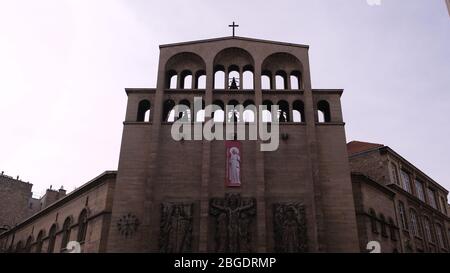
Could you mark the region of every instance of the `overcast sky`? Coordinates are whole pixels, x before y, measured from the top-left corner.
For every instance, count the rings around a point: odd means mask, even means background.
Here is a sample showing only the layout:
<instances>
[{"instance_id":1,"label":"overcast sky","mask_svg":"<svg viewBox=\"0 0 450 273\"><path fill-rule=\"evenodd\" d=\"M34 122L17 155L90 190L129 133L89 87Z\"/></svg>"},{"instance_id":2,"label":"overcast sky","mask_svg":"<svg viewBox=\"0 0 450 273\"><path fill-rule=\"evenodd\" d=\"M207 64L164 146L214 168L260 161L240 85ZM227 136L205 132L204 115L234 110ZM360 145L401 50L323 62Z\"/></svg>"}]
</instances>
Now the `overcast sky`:
<instances>
[{"instance_id":1,"label":"overcast sky","mask_svg":"<svg viewBox=\"0 0 450 273\"><path fill-rule=\"evenodd\" d=\"M380 6L369 6L365 0L222 1L74 0L42 0L36 1L0 0L0 170L34 184L33 191L39 196L52 184L54 189L63 185L69 192L104 171L117 169L127 97L124 91L124 87L155 87L160 44L226 36L232 34L227 25L234 21L239 23L236 35L310 45L310 57L313 88L345 88L342 99L347 139L382 143L391 147L438 182L450 189L450 130L449 126L450 96L450 17L443 0L381 0Z\"/></svg>"}]
</instances>

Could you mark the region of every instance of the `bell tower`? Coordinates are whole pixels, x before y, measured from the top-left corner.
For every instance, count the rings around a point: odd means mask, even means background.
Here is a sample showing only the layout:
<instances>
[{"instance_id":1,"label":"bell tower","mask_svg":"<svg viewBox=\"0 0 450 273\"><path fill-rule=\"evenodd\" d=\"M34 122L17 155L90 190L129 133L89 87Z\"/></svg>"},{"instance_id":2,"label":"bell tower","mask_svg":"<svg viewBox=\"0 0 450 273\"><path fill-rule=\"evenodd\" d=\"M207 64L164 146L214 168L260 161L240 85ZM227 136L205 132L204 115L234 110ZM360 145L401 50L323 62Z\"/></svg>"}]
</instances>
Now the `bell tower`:
<instances>
[{"instance_id":1,"label":"bell tower","mask_svg":"<svg viewBox=\"0 0 450 273\"><path fill-rule=\"evenodd\" d=\"M124 125L112 215L107 248L109 252L358 252L358 242L344 126L340 100L343 91L339 89L316 90L311 87L308 50L310 46L240 37L229 37L161 45L156 88L126 88L128 100ZM264 152L259 149L264 140L235 140L232 148L227 140L195 140L184 137L176 140L172 137L172 127L179 120L202 129L209 120L216 126L235 126L240 123L247 131L259 121L258 113L247 110L229 114L226 105L264 106L269 110L262 113L261 121L266 124L278 124L280 141L276 150ZM117 227L117 223L130 215L139 223L133 231L124 235ZM230 176L229 161L239 170L239 184L232 187L223 182ZM216 105L212 114L205 110L208 105ZM200 98L200 107L195 107L195 98ZM177 111L180 106L185 110Z\"/></svg>"}]
</instances>

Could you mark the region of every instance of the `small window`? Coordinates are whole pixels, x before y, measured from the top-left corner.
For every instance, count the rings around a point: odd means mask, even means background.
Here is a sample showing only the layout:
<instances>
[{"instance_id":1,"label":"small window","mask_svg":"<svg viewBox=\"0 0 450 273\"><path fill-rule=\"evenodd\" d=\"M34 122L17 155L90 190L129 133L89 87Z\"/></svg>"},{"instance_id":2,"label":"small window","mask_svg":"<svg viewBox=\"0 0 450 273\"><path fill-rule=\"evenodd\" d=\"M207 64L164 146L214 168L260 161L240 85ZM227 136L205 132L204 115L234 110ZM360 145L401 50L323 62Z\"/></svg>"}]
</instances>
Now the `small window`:
<instances>
[{"instance_id":1,"label":"small window","mask_svg":"<svg viewBox=\"0 0 450 273\"><path fill-rule=\"evenodd\" d=\"M214 77L214 89L225 89L225 72L221 70L217 71L216 70Z\"/></svg>"},{"instance_id":2,"label":"small window","mask_svg":"<svg viewBox=\"0 0 450 273\"><path fill-rule=\"evenodd\" d=\"M318 121L319 123L330 122L331 120L330 107L328 102L323 100L317 104L318 117Z\"/></svg>"},{"instance_id":3,"label":"small window","mask_svg":"<svg viewBox=\"0 0 450 273\"><path fill-rule=\"evenodd\" d=\"M61 249L65 249L70 239L71 229L72 221L73 220L69 217L68 216L64 222L63 227L63 231L61 243Z\"/></svg>"},{"instance_id":4,"label":"small window","mask_svg":"<svg viewBox=\"0 0 450 273\"><path fill-rule=\"evenodd\" d=\"M426 238L429 242L434 242L434 240L431 229L431 224L428 218L424 218L424 226Z\"/></svg>"},{"instance_id":5,"label":"small window","mask_svg":"<svg viewBox=\"0 0 450 273\"><path fill-rule=\"evenodd\" d=\"M429 203L433 208L437 209L437 205L435 195L435 191L433 189L429 188L427 188Z\"/></svg>"},{"instance_id":6,"label":"small window","mask_svg":"<svg viewBox=\"0 0 450 273\"><path fill-rule=\"evenodd\" d=\"M421 201L425 202L425 198L424 191L423 183L419 181L416 178L415 183L415 185L417 196Z\"/></svg>"},{"instance_id":7,"label":"small window","mask_svg":"<svg viewBox=\"0 0 450 273\"><path fill-rule=\"evenodd\" d=\"M391 240L395 241L397 240L396 231L396 227L394 222L392 218L389 218L389 224L390 232L390 236Z\"/></svg>"},{"instance_id":8,"label":"small window","mask_svg":"<svg viewBox=\"0 0 450 273\"><path fill-rule=\"evenodd\" d=\"M400 200L399 202L399 218L400 216L401 225L404 230L408 230L408 227L405 208L403 203Z\"/></svg>"},{"instance_id":9,"label":"small window","mask_svg":"<svg viewBox=\"0 0 450 273\"><path fill-rule=\"evenodd\" d=\"M391 163L391 174L393 183L397 184L397 185L401 184L399 182L398 176L398 173L397 166L393 163Z\"/></svg>"},{"instance_id":10,"label":"small window","mask_svg":"<svg viewBox=\"0 0 450 273\"><path fill-rule=\"evenodd\" d=\"M56 224L53 224L51 228L50 228L48 240L48 247L47 252L49 253L53 253L54 251L55 244L56 238L57 227Z\"/></svg>"},{"instance_id":11,"label":"small window","mask_svg":"<svg viewBox=\"0 0 450 273\"><path fill-rule=\"evenodd\" d=\"M445 238L443 236L442 226L438 224L436 226L436 235L438 243L441 248L445 248L446 246L445 242Z\"/></svg>"},{"instance_id":12,"label":"small window","mask_svg":"<svg viewBox=\"0 0 450 273\"><path fill-rule=\"evenodd\" d=\"M386 222L385 218L383 214L380 214L381 231L382 236L387 237L388 237L388 235L386 226Z\"/></svg>"},{"instance_id":13,"label":"small window","mask_svg":"<svg viewBox=\"0 0 450 273\"><path fill-rule=\"evenodd\" d=\"M410 176L406 171L402 170L401 172L402 176L402 185L403 189L409 193L412 193L411 187Z\"/></svg>"},{"instance_id":14,"label":"small window","mask_svg":"<svg viewBox=\"0 0 450 273\"><path fill-rule=\"evenodd\" d=\"M370 209L369 212L371 227L372 232L374 233L378 233L377 223L377 219L375 211L372 209Z\"/></svg>"},{"instance_id":15,"label":"small window","mask_svg":"<svg viewBox=\"0 0 450 273\"><path fill-rule=\"evenodd\" d=\"M411 209L410 212L410 219L411 231L414 236L418 236L420 235L419 232L418 218L416 213L415 211Z\"/></svg>"},{"instance_id":16,"label":"small window","mask_svg":"<svg viewBox=\"0 0 450 273\"><path fill-rule=\"evenodd\" d=\"M87 230L88 224L88 219L87 210L85 209L83 209L79 216L78 221L78 232L77 239L80 243L85 241L86 237Z\"/></svg>"},{"instance_id":17,"label":"small window","mask_svg":"<svg viewBox=\"0 0 450 273\"><path fill-rule=\"evenodd\" d=\"M147 100L141 100L139 104L138 109L137 122L149 122L150 120L150 102Z\"/></svg>"}]
</instances>

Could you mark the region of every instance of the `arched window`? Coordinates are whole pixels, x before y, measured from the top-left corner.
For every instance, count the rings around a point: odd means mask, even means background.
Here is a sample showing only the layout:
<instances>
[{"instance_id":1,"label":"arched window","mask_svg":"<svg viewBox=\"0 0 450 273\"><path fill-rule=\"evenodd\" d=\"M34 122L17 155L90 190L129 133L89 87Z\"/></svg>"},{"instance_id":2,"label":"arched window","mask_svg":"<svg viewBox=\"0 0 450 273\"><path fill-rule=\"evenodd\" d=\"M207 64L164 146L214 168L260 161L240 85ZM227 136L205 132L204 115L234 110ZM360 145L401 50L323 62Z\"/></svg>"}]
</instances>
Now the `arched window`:
<instances>
[{"instance_id":1,"label":"arched window","mask_svg":"<svg viewBox=\"0 0 450 273\"><path fill-rule=\"evenodd\" d=\"M203 70L201 70L196 72L195 87L195 89L206 89L206 72Z\"/></svg>"},{"instance_id":2,"label":"arched window","mask_svg":"<svg viewBox=\"0 0 450 273\"><path fill-rule=\"evenodd\" d=\"M150 120L150 102L147 100L141 100L138 106L137 122L149 122Z\"/></svg>"},{"instance_id":3,"label":"arched window","mask_svg":"<svg viewBox=\"0 0 450 273\"><path fill-rule=\"evenodd\" d=\"M375 211L373 209L369 209L370 220L371 224L371 229L373 233L378 233L377 223L377 219Z\"/></svg>"},{"instance_id":4,"label":"arched window","mask_svg":"<svg viewBox=\"0 0 450 273\"><path fill-rule=\"evenodd\" d=\"M178 80L177 72L173 70L169 70L167 74L167 80L166 87L170 89L175 89L177 88Z\"/></svg>"},{"instance_id":5,"label":"arched window","mask_svg":"<svg viewBox=\"0 0 450 273\"><path fill-rule=\"evenodd\" d=\"M53 253L54 251L55 243L56 239L57 225L55 224L53 224L50 229L49 231L48 242L48 246L47 253Z\"/></svg>"},{"instance_id":6,"label":"arched window","mask_svg":"<svg viewBox=\"0 0 450 273\"><path fill-rule=\"evenodd\" d=\"M395 241L397 240L396 231L396 227L394 222L392 218L389 218L389 224L390 232L390 236L391 240Z\"/></svg>"},{"instance_id":7,"label":"arched window","mask_svg":"<svg viewBox=\"0 0 450 273\"><path fill-rule=\"evenodd\" d=\"M177 119L182 121L185 122L190 122L192 119L190 106L190 102L188 100L184 99L179 102L179 109L176 110L177 115L178 115Z\"/></svg>"},{"instance_id":8,"label":"arched window","mask_svg":"<svg viewBox=\"0 0 450 273\"><path fill-rule=\"evenodd\" d=\"M262 113L262 122L272 122L272 114L271 112L273 103L269 100L265 100L264 102L263 100L263 104L266 108L266 110L263 110Z\"/></svg>"},{"instance_id":9,"label":"arched window","mask_svg":"<svg viewBox=\"0 0 450 273\"><path fill-rule=\"evenodd\" d=\"M251 66L247 66L243 68L244 73L243 71L242 87L244 87L241 89L247 89L251 90L254 89L254 80L253 67Z\"/></svg>"},{"instance_id":10,"label":"arched window","mask_svg":"<svg viewBox=\"0 0 450 273\"><path fill-rule=\"evenodd\" d=\"M255 119L256 107L253 101L251 100L246 100L243 105L245 109L243 113L243 121L246 122L255 122Z\"/></svg>"},{"instance_id":11,"label":"arched window","mask_svg":"<svg viewBox=\"0 0 450 273\"><path fill-rule=\"evenodd\" d=\"M281 90L288 89L287 87L287 83L286 74L284 71L278 71L276 74L275 80L276 82L276 88L277 90Z\"/></svg>"},{"instance_id":12,"label":"arched window","mask_svg":"<svg viewBox=\"0 0 450 273\"><path fill-rule=\"evenodd\" d=\"M214 76L214 89L225 89L225 70L223 66L216 66Z\"/></svg>"},{"instance_id":13,"label":"arched window","mask_svg":"<svg viewBox=\"0 0 450 273\"><path fill-rule=\"evenodd\" d=\"M234 109L226 109L227 111L227 122L233 123L242 121L241 120L241 117L240 112L237 106L239 105L239 102L235 100L230 100L227 105L229 107L234 107Z\"/></svg>"},{"instance_id":14,"label":"arched window","mask_svg":"<svg viewBox=\"0 0 450 273\"><path fill-rule=\"evenodd\" d=\"M229 67L228 72L228 88L231 89L241 89L241 81L239 71L239 67L233 65Z\"/></svg>"},{"instance_id":15,"label":"arched window","mask_svg":"<svg viewBox=\"0 0 450 273\"><path fill-rule=\"evenodd\" d=\"M65 249L70 239L72 221L71 217L67 217L64 222L63 227L63 231L62 229L63 235L62 233L61 249Z\"/></svg>"},{"instance_id":16,"label":"arched window","mask_svg":"<svg viewBox=\"0 0 450 273\"><path fill-rule=\"evenodd\" d=\"M293 117L293 122L305 122L304 111L304 104L302 101L298 100L295 100L293 104L293 109L292 113Z\"/></svg>"},{"instance_id":17,"label":"arched window","mask_svg":"<svg viewBox=\"0 0 450 273\"><path fill-rule=\"evenodd\" d=\"M386 222L385 218L383 214L380 214L381 231L382 236L383 236L387 237L388 236L386 226Z\"/></svg>"},{"instance_id":18,"label":"arched window","mask_svg":"<svg viewBox=\"0 0 450 273\"><path fill-rule=\"evenodd\" d=\"M262 90L268 90L273 89L271 81L271 75L270 71L264 71L262 72L261 81L261 86Z\"/></svg>"},{"instance_id":19,"label":"arched window","mask_svg":"<svg viewBox=\"0 0 450 273\"><path fill-rule=\"evenodd\" d=\"M175 103L173 100L169 99L165 101L163 105L163 121L166 122L173 122L175 119L175 110L174 112Z\"/></svg>"},{"instance_id":20,"label":"arched window","mask_svg":"<svg viewBox=\"0 0 450 273\"><path fill-rule=\"evenodd\" d=\"M301 89L300 74L300 72L298 71L292 71L290 77L290 89L293 90L297 90Z\"/></svg>"},{"instance_id":21,"label":"arched window","mask_svg":"<svg viewBox=\"0 0 450 273\"><path fill-rule=\"evenodd\" d=\"M215 100L213 103L213 105L214 105L220 108L221 109L216 110L212 113L212 117L215 123L216 122L223 122L225 121L224 116L224 111L225 107L223 102L219 100Z\"/></svg>"},{"instance_id":22,"label":"arched window","mask_svg":"<svg viewBox=\"0 0 450 273\"><path fill-rule=\"evenodd\" d=\"M37 253L41 253L42 251L43 243L43 239L45 235L45 231L43 230L41 230L38 234L36 242L36 247L35 252Z\"/></svg>"},{"instance_id":23,"label":"arched window","mask_svg":"<svg viewBox=\"0 0 450 273\"><path fill-rule=\"evenodd\" d=\"M190 71L186 70L181 73L181 79L180 84L181 84L180 88L183 89L192 89L192 73Z\"/></svg>"},{"instance_id":24,"label":"arched window","mask_svg":"<svg viewBox=\"0 0 450 273\"><path fill-rule=\"evenodd\" d=\"M84 242L86 238L87 229L88 225L88 214L86 209L83 209L78 218L78 230L77 241L80 243Z\"/></svg>"},{"instance_id":25,"label":"arched window","mask_svg":"<svg viewBox=\"0 0 450 273\"><path fill-rule=\"evenodd\" d=\"M416 212L412 209L410 209L410 221L411 231L414 236L420 236L419 229L418 217Z\"/></svg>"},{"instance_id":26,"label":"arched window","mask_svg":"<svg viewBox=\"0 0 450 273\"><path fill-rule=\"evenodd\" d=\"M329 122L331 121L330 108L329 104L327 101L323 100L321 101L319 101L317 105L318 113L318 122L322 122L321 123L325 122Z\"/></svg>"},{"instance_id":27,"label":"arched window","mask_svg":"<svg viewBox=\"0 0 450 273\"><path fill-rule=\"evenodd\" d=\"M20 241L16 244L16 251L14 252L18 253L22 253L24 250L23 243L24 242Z\"/></svg>"},{"instance_id":28,"label":"arched window","mask_svg":"<svg viewBox=\"0 0 450 273\"><path fill-rule=\"evenodd\" d=\"M405 230L408 230L408 226L406 214L405 208L403 202L399 201L398 206L399 212L399 216L402 228Z\"/></svg>"},{"instance_id":29,"label":"arched window","mask_svg":"<svg viewBox=\"0 0 450 273\"><path fill-rule=\"evenodd\" d=\"M282 100L278 102L279 109L277 114L277 118L279 122L288 122L290 121L289 110L289 103L283 100Z\"/></svg>"},{"instance_id":30,"label":"arched window","mask_svg":"<svg viewBox=\"0 0 450 273\"><path fill-rule=\"evenodd\" d=\"M30 253L31 251L33 240L32 236L29 236L26 242L24 250L25 253Z\"/></svg>"}]
</instances>

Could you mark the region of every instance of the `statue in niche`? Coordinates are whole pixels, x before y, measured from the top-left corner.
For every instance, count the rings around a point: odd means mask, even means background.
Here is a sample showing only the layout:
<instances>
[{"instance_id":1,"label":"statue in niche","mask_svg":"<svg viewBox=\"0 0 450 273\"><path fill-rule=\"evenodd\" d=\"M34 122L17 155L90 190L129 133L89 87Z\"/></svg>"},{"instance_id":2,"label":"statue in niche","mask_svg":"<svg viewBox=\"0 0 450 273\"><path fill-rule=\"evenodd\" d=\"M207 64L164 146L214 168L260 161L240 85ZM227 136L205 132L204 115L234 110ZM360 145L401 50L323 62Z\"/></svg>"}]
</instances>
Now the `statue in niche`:
<instances>
[{"instance_id":1,"label":"statue in niche","mask_svg":"<svg viewBox=\"0 0 450 273\"><path fill-rule=\"evenodd\" d=\"M277 203L273 205L275 250L276 252L293 253L302 253L307 251L307 241L306 226L304 206L299 203Z\"/></svg>"},{"instance_id":2,"label":"statue in niche","mask_svg":"<svg viewBox=\"0 0 450 273\"><path fill-rule=\"evenodd\" d=\"M189 252L191 251L192 237L192 229L193 207L192 203L187 204L185 203L162 203L161 206L160 240L160 251L166 253L178 253Z\"/></svg>"},{"instance_id":3,"label":"statue in niche","mask_svg":"<svg viewBox=\"0 0 450 273\"><path fill-rule=\"evenodd\" d=\"M216 217L216 232L215 236L216 242L216 252L229 252L234 253L247 252L251 252L251 242L250 225L256 213L256 209L255 206L256 202L254 198L241 198L239 194L226 194L224 198L215 198L210 200L210 214Z\"/></svg>"}]
</instances>

